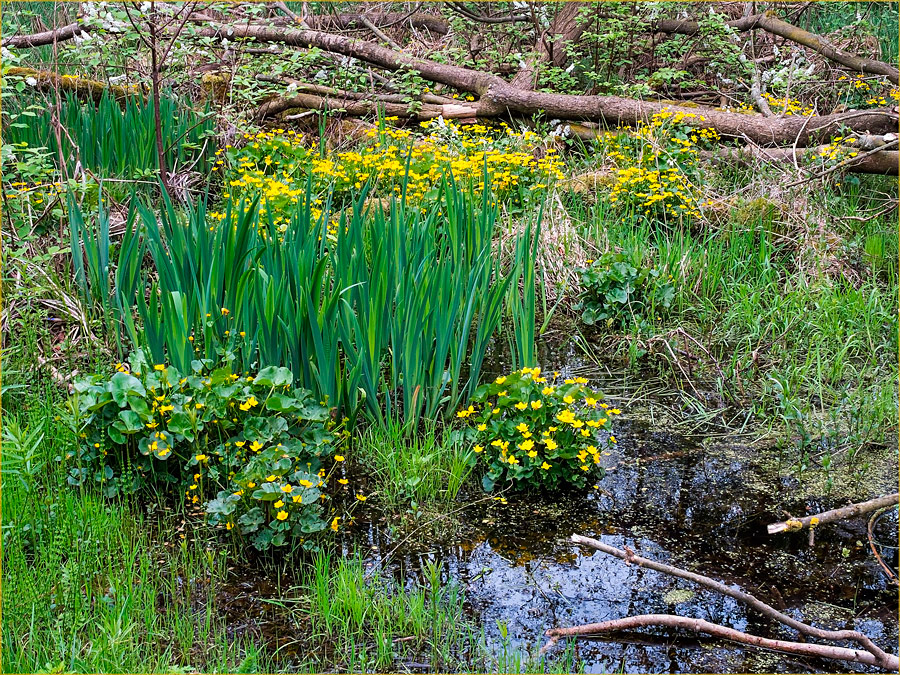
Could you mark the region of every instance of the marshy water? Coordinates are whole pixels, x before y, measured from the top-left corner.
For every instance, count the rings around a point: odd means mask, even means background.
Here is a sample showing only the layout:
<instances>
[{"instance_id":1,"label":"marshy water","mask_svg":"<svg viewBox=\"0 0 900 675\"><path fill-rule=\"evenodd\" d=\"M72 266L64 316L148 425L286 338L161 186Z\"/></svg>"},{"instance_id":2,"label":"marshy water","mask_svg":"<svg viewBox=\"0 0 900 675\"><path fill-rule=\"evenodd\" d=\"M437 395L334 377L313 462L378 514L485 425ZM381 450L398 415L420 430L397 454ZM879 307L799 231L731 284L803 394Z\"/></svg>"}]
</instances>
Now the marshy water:
<instances>
[{"instance_id":1,"label":"marshy water","mask_svg":"<svg viewBox=\"0 0 900 675\"><path fill-rule=\"evenodd\" d=\"M458 510L442 524L430 523L428 537L398 530L373 499L355 513L355 521L339 538L344 555L362 554L366 567L410 586L424 582L424 562L440 562L444 582L457 584L465 591L466 611L484 633L489 651L509 668L544 645L546 629L650 613L669 613L698 618L766 637L796 639L796 634L770 622L733 599L568 542L573 533L583 534L620 548L627 545L639 555L701 573L751 593L796 618L827 628L860 630L889 652L898 651L898 594L868 549L865 517L819 528L812 548L805 532L768 536L764 529L768 523L846 504L846 496L818 493L792 475L787 460L780 466L775 451L753 443L752 435L705 424L701 430L677 422L670 400L643 394L638 406L627 406L634 391L654 389L649 380L617 377L584 364L570 350L563 373L585 375L614 399L628 417L618 425L618 451L608 458L607 475L591 489L552 500L506 494L506 504L472 490L460 496ZM669 629L649 629L613 637L579 639L574 653L587 672L824 672L867 669L853 664L796 657L718 642L700 635L676 634ZM235 633L252 627L289 653L303 629L266 601L278 596L274 583L238 572L221 603ZM897 544L897 520L895 511L878 521L876 540ZM872 492L896 490L896 459L885 460L884 485L865 484ZM397 661L396 670L426 671L430 663ZM888 565L897 568L897 549L887 546L880 549ZM562 654L566 644L561 641L550 654Z\"/></svg>"}]
</instances>

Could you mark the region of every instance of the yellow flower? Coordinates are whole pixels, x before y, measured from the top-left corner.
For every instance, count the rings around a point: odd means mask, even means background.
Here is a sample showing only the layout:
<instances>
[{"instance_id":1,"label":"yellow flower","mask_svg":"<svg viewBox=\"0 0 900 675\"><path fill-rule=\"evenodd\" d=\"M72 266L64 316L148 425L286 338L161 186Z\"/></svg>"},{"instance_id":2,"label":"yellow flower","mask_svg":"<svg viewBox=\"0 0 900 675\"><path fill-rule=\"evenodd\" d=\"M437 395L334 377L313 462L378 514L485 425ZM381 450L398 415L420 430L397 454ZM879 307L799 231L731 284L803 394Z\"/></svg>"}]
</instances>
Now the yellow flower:
<instances>
[{"instance_id":1,"label":"yellow flower","mask_svg":"<svg viewBox=\"0 0 900 675\"><path fill-rule=\"evenodd\" d=\"M250 445L250 449L255 452L257 452L263 448L263 445L258 442L259 441L255 441Z\"/></svg>"},{"instance_id":2,"label":"yellow flower","mask_svg":"<svg viewBox=\"0 0 900 675\"><path fill-rule=\"evenodd\" d=\"M159 411L161 414L172 411L174 409L172 405L164 405L159 408Z\"/></svg>"},{"instance_id":3,"label":"yellow flower","mask_svg":"<svg viewBox=\"0 0 900 675\"><path fill-rule=\"evenodd\" d=\"M532 449L534 445L534 443L532 440L528 439L517 445L517 447L526 452Z\"/></svg>"},{"instance_id":4,"label":"yellow flower","mask_svg":"<svg viewBox=\"0 0 900 675\"><path fill-rule=\"evenodd\" d=\"M516 403L515 406L518 410L524 410L529 406L525 403L520 401L521 402Z\"/></svg>"},{"instance_id":5,"label":"yellow flower","mask_svg":"<svg viewBox=\"0 0 900 675\"><path fill-rule=\"evenodd\" d=\"M292 497L292 501L295 503L302 503L302 496L300 495L296 495Z\"/></svg>"},{"instance_id":6,"label":"yellow flower","mask_svg":"<svg viewBox=\"0 0 900 675\"><path fill-rule=\"evenodd\" d=\"M574 403L574 398L570 395L565 395L562 401L568 405L572 405L570 404Z\"/></svg>"},{"instance_id":7,"label":"yellow flower","mask_svg":"<svg viewBox=\"0 0 900 675\"><path fill-rule=\"evenodd\" d=\"M207 460L208 459L207 455L203 454L197 454L195 458L197 462L202 462Z\"/></svg>"},{"instance_id":8,"label":"yellow flower","mask_svg":"<svg viewBox=\"0 0 900 675\"><path fill-rule=\"evenodd\" d=\"M495 379L495 383L499 384L503 384L505 382L506 378L505 376L501 376Z\"/></svg>"},{"instance_id":9,"label":"yellow flower","mask_svg":"<svg viewBox=\"0 0 900 675\"><path fill-rule=\"evenodd\" d=\"M340 518L341 517L335 517L332 522L331 525L331 529L336 532L338 530L338 526Z\"/></svg>"},{"instance_id":10,"label":"yellow flower","mask_svg":"<svg viewBox=\"0 0 900 675\"><path fill-rule=\"evenodd\" d=\"M535 400L530 403L532 409L537 410L541 408L543 403L539 400Z\"/></svg>"},{"instance_id":11,"label":"yellow flower","mask_svg":"<svg viewBox=\"0 0 900 675\"><path fill-rule=\"evenodd\" d=\"M337 462L341 462L345 461L345 457L341 455L336 455L335 454L334 459Z\"/></svg>"},{"instance_id":12,"label":"yellow flower","mask_svg":"<svg viewBox=\"0 0 900 675\"><path fill-rule=\"evenodd\" d=\"M357 494L356 497L357 500L362 501L366 501L367 497L363 495L359 494Z\"/></svg>"},{"instance_id":13,"label":"yellow flower","mask_svg":"<svg viewBox=\"0 0 900 675\"><path fill-rule=\"evenodd\" d=\"M290 484L287 484L283 486L282 485L281 490L286 493L287 493L291 492L293 488Z\"/></svg>"},{"instance_id":14,"label":"yellow flower","mask_svg":"<svg viewBox=\"0 0 900 675\"><path fill-rule=\"evenodd\" d=\"M487 425L483 423L477 426L477 430L480 431L485 431L487 427Z\"/></svg>"},{"instance_id":15,"label":"yellow flower","mask_svg":"<svg viewBox=\"0 0 900 675\"><path fill-rule=\"evenodd\" d=\"M276 514L276 518L280 521L283 521L287 519L289 514L285 511L280 511Z\"/></svg>"},{"instance_id":16,"label":"yellow flower","mask_svg":"<svg viewBox=\"0 0 900 675\"><path fill-rule=\"evenodd\" d=\"M608 410L609 414L613 414L616 415L621 414L621 410L620 410L616 408L615 408Z\"/></svg>"},{"instance_id":17,"label":"yellow flower","mask_svg":"<svg viewBox=\"0 0 900 675\"><path fill-rule=\"evenodd\" d=\"M308 488L311 488L313 484L309 481L305 479L301 479L299 482L301 486Z\"/></svg>"},{"instance_id":18,"label":"yellow flower","mask_svg":"<svg viewBox=\"0 0 900 675\"><path fill-rule=\"evenodd\" d=\"M266 480L270 482L274 482L278 477L274 474L267 477Z\"/></svg>"},{"instance_id":19,"label":"yellow flower","mask_svg":"<svg viewBox=\"0 0 900 675\"><path fill-rule=\"evenodd\" d=\"M573 413L569 410L564 410L555 417L562 423L568 423L570 424L576 421Z\"/></svg>"},{"instance_id":20,"label":"yellow flower","mask_svg":"<svg viewBox=\"0 0 900 675\"><path fill-rule=\"evenodd\" d=\"M548 386L542 389L542 394L546 396L551 395L553 394L555 390L554 387Z\"/></svg>"},{"instance_id":21,"label":"yellow flower","mask_svg":"<svg viewBox=\"0 0 900 675\"><path fill-rule=\"evenodd\" d=\"M551 468L551 465L544 461L540 468L544 470L549 470L547 469Z\"/></svg>"},{"instance_id":22,"label":"yellow flower","mask_svg":"<svg viewBox=\"0 0 900 675\"><path fill-rule=\"evenodd\" d=\"M248 482L248 487L250 488L254 488L256 485L256 483L252 481Z\"/></svg>"},{"instance_id":23,"label":"yellow flower","mask_svg":"<svg viewBox=\"0 0 900 675\"><path fill-rule=\"evenodd\" d=\"M597 400L591 397L587 397L585 400L585 404L589 406L593 407L597 404Z\"/></svg>"},{"instance_id":24,"label":"yellow flower","mask_svg":"<svg viewBox=\"0 0 900 675\"><path fill-rule=\"evenodd\" d=\"M475 453L479 453L483 452L484 448L480 445L476 445L472 448Z\"/></svg>"},{"instance_id":25,"label":"yellow flower","mask_svg":"<svg viewBox=\"0 0 900 675\"><path fill-rule=\"evenodd\" d=\"M509 464L514 465L519 463L519 461L514 455L510 455L507 460Z\"/></svg>"},{"instance_id":26,"label":"yellow flower","mask_svg":"<svg viewBox=\"0 0 900 675\"><path fill-rule=\"evenodd\" d=\"M516 430L520 432L521 433L528 431L528 425L523 422L516 426Z\"/></svg>"},{"instance_id":27,"label":"yellow flower","mask_svg":"<svg viewBox=\"0 0 900 675\"><path fill-rule=\"evenodd\" d=\"M533 458L537 456L537 451L533 450L532 450L527 453L529 458Z\"/></svg>"},{"instance_id":28,"label":"yellow flower","mask_svg":"<svg viewBox=\"0 0 900 675\"><path fill-rule=\"evenodd\" d=\"M347 480L349 479L345 479L341 478L343 479L338 479L338 483L342 485L347 485L349 481Z\"/></svg>"},{"instance_id":29,"label":"yellow flower","mask_svg":"<svg viewBox=\"0 0 900 675\"><path fill-rule=\"evenodd\" d=\"M154 365L154 370L159 371L163 371L165 370L165 366L163 365Z\"/></svg>"}]
</instances>

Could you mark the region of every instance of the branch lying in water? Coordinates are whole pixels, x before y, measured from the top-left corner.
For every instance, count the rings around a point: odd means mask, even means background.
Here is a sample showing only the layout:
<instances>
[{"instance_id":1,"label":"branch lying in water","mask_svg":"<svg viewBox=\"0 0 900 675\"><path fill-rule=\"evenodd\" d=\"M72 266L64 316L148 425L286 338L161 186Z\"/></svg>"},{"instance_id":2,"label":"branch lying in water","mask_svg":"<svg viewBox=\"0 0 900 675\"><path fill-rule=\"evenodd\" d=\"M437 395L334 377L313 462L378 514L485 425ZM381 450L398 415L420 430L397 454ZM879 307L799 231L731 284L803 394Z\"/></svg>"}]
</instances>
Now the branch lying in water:
<instances>
[{"instance_id":1,"label":"branch lying in water","mask_svg":"<svg viewBox=\"0 0 900 675\"><path fill-rule=\"evenodd\" d=\"M566 628L551 629L546 632L550 639L540 652L543 653L552 647L558 639L571 636L596 634L630 629L648 626L664 626L684 629L711 634L716 637L767 649L799 655L841 660L876 666L881 664L874 655L867 651L828 645L795 642L759 637L700 619L664 614L651 614L635 616Z\"/></svg>"},{"instance_id":2,"label":"branch lying in water","mask_svg":"<svg viewBox=\"0 0 900 675\"><path fill-rule=\"evenodd\" d=\"M570 539L575 543L583 545L624 560L627 565L632 564L688 580L734 598L772 619L790 627L804 635L830 641L851 640L862 646L868 653L872 661L861 661L893 671L900 669L900 659L896 656L885 652L872 642L870 638L855 630L827 630L808 625L783 613L752 595L726 585L711 578L635 555L630 549L621 550L591 538L575 534ZM553 639L553 632L566 629L552 629L546 633L552 638L546 649L564 633ZM714 624L708 624L718 629L729 630ZM845 650L851 652L856 650Z\"/></svg>"},{"instance_id":3,"label":"branch lying in water","mask_svg":"<svg viewBox=\"0 0 900 675\"><path fill-rule=\"evenodd\" d=\"M845 507L807 516L801 519L789 519L785 521L771 524L767 526L768 535L795 530L801 530L807 527L813 527L827 523L847 519L896 504L900 501L900 492L880 497L864 502L849 505Z\"/></svg>"}]
</instances>

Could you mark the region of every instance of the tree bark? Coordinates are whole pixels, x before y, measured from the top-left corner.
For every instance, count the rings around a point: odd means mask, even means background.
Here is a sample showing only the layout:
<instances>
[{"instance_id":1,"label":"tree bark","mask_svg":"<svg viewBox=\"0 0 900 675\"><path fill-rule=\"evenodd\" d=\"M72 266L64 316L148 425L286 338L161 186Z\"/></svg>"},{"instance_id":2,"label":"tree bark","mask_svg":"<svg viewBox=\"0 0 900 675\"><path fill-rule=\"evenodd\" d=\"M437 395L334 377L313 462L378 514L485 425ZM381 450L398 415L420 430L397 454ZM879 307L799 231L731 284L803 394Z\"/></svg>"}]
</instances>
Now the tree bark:
<instances>
[{"instance_id":1,"label":"tree bark","mask_svg":"<svg viewBox=\"0 0 900 675\"><path fill-rule=\"evenodd\" d=\"M764 150L751 146L736 148L721 148L717 150L701 151L700 155L702 159L715 161L717 160L748 165L755 161L770 162L786 162L801 161L809 155L816 156L824 146L794 149L788 148L771 148ZM900 164L900 152L887 150L873 155L862 157L859 161L848 165L846 171L853 173L887 175L898 175L898 164Z\"/></svg>"},{"instance_id":2,"label":"tree bark","mask_svg":"<svg viewBox=\"0 0 900 675\"><path fill-rule=\"evenodd\" d=\"M841 630L837 631L827 630L808 625L781 612L752 595L733 588L708 577L634 555L631 551L620 550L594 539L575 534L570 538L574 543L581 544L624 560L628 564L635 564L642 567L688 580L734 598L756 610L766 616L792 628L805 635L831 641L851 640L863 646L876 660L878 665L889 670L898 670L900 663L898 657L885 652L872 642L870 638L855 630Z\"/></svg>"},{"instance_id":3,"label":"tree bark","mask_svg":"<svg viewBox=\"0 0 900 675\"><path fill-rule=\"evenodd\" d=\"M580 10L585 6L582 2L570 1L557 5L558 10L549 29L538 36L534 52L510 82L512 86L524 89L531 90L536 87L540 66L545 63L558 67L564 66L567 60L566 43L578 41L584 31L584 24L578 21Z\"/></svg>"},{"instance_id":4,"label":"tree bark","mask_svg":"<svg viewBox=\"0 0 900 675\"><path fill-rule=\"evenodd\" d=\"M584 96L525 91L490 73L422 59L369 42L317 31L242 25L217 25L200 30L200 34L207 37L226 37L230 39L250 39L261 42L283 42L289 45L304 48L316 47L322 50L355 58L388 70L410 68L426 79L480 95L480 99L472 105L478 117L494 117L504 114L532 115L538 113L563 120L600 120L610 125L632 125L664 110L692 115L683 120L688 126L713 128L723 137L746 138L760 145L794 144L805 146L846 126L856 132L877 133L896 132L898 116L891 111L879 110L808 117L791 116L771 119L698 107L676 106L611 96Z\"/></svg>"},{"instance_id":5,"label":"tree bark","mask_svg":"<svg viewBox=\"0 0 900 675\"><path fill-rule=\"evenodd\" d=\"M16 76L24 78L33 77L36 81L35 88L40 91L55 91L57 88L62 91L72 92L83 99L99 102L107 91L119 104L124 104L128 97L143 97L143 92L136 86L127 86L107 84L99 81L68 75L60 75L54 72L20 67L11 67L6 72L6 76Z\"/></svg>"},{"instance_id":6,"label":"tree bark","mask_svg":"<svg viewBox=\"0 0 900 675\"><path fill-rule=\"evenodd\" d=\"M734 629L700 619L690 618L664 614L651 614L635 616L566 628L556 628L548 630L546 634L550 639L540 652L545 652L561 638L582 635L588 635L625 630L649 626L664 626L706 633L724 639L740 643L792 654L848 661L873 666L883 665L872 654L866 651L835 646L796 642L765 638L748 634ZM890 669L896 670L896 664Z\"/></svg>"},{"instance_id":7,"label":"tree bark","mask_svg":"<svg viewBox=\"0 0 900 675\"><path fill-rule=\"evenodd\" d=\"M810 526L811 520L816 519L816 526L828 523L851 518L873 511L896 504L900 499L900 492L880 497L870 500L798 519L793 519L768 525L767 530L768 534L773 534L795 530L801 530ZM897 165L894 163L894 173L897 174ZM897 152L893 152L894 157L896 162Z\"/></svg>"},{"instance_id":8,"label":"tree bark","mask_svg":"<svg viewBox=\"0 0 900 675\"><path fill-rule=\"evenodd\" d=\"M71 39L87 30L78 21L55 29L28 35L13 36L5 39L0 43L3 47L12 48L29 48L43 46Z\"/></svg>"},{"instance_id":9,"label":"tree bark","mask_svg":"<svg viewBox=\"0 0 900 675\"><path fill-rule=\"evenodd\" d=\"M273 99L263 104L257 112L257 119L262 120L292 109L321 110L341 110L346 114L352 116L363 116L379 111L388 116L408 117L419 120L434 119L441 116L447 119L472 118L476 116L476 109L470 105L425 103L415 106L402 101L402 95L384 95L378 96L366 95L360 98L350 95L346 96L339 94L299 93L290 97Z\"/></svg>"},{"instance_id":10,"label":"tree bark","mask_svg":"<svg viewBox=\"0 0 900 675\"><path fill-rule=\"evenodd\" d=\"M900 71L894 66L877 60L860 57L838 49L829 43L822 37L781 20L771 10L767 12L727 22L728 26L740 31L761 29L811 49L828 59L857 72L883 75L896 85L900 79ZM700 33L700 26L697 22L676 20L660 20L653 25L654 29L659 32L692 35Z\"/></svg>"}]
</instances>

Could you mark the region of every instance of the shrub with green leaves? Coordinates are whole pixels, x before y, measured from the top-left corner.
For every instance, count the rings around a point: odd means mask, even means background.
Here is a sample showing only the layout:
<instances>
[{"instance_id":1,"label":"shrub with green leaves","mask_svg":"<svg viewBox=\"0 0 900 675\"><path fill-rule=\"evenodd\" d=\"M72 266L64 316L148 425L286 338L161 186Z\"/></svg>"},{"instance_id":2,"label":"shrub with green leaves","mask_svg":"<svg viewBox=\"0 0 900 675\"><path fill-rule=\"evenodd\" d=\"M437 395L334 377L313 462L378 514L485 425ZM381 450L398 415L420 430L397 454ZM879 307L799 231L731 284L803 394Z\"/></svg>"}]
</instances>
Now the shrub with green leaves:
<instances>
[{"instance_id":1,"label":"shrub with green leaves","mask_svg":"<svg viewBox=\"0 0 900 675\"><path fill-rule=\"evenodd\" d=\"M587 267L578 270L582 291L575 309L581 312L582 321L588 325L602 323L608 328L635 325L642 329L649 327L650 323L670 308L675 296L675 287L673 277L666 274L664 269L652 266L640 251L607 252Z\"/></svg>"},{"instance_id":2,"label":"shrub with green leaves","mask_svg":"<svg viewBox=\"0 0 900 675\"><path fill-rule=\"evenodd\" d=\"M557 372L552 378L542 377L540 368L525 368L478 387L468 407L459 411L456 417L467 420L467 426L456 433L473 444L472 450L486 468L482 483L486 491L511 485L514 489L535 488L555 489L564 485L584 487L589 479L602 477L601 456L609 453L604 449L617 442L612 433L612 417L622 412L602 402L603 395L588 388L585 378L566 378L561 381Z\"/></svg>"},{"instance_id":3,"label":"shrub with green leaves","mask_svg":"<svg viewBox=\"0 0 900 675\"><path fill-rule=\"evenodd\" d=\"M69 407L79 433L78 450L66 457L69 484L79 485L96 480L107 496L131 492L149 484L183 492L190 503L204 503L209 522L247 538L259 549L287 544L290 535L302 538L326 527L322 490L327 482L325 466L332 465L335 437L327 408L312 398L310 391L293 387L292 371L282 367L265 367L254 376L232 372L230 357L217 362L204 359L192 361L190 372L181 373L172 365L148 365L141 350L133 353L129 366L119 363L111 376L95 374L78 381Z\"/></svg>"}]
</instances>

